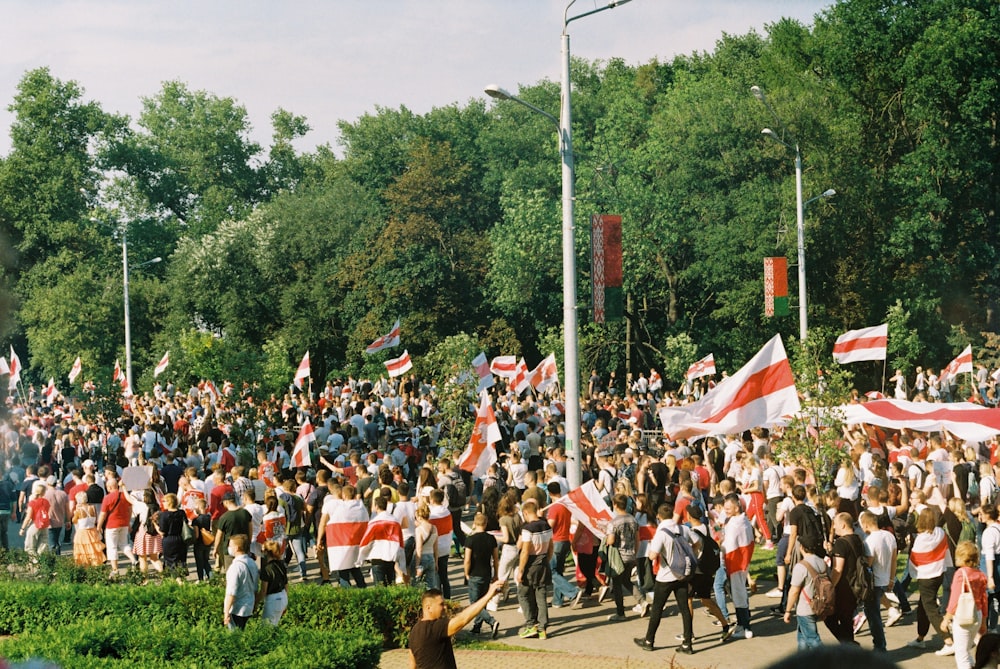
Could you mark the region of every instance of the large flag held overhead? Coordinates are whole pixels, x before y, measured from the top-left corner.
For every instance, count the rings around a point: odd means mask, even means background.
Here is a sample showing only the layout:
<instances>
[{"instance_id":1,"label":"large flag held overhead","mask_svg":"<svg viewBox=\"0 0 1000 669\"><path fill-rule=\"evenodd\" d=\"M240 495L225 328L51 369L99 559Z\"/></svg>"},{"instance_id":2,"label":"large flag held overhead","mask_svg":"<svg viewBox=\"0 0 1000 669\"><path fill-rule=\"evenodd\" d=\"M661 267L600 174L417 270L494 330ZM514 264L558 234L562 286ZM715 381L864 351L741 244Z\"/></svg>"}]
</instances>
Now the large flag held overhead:
<instances>
[{"instance_id":1,"label":"large flag held overhead","mask_svg":"<svg viewBox=\"0 0 1000 669\"><path fill-rule=\"evenodd\" d=\"M885 360L887 352L887 324L882 324L877 326L849 331L838 337L833 348L833 357L838 363L843 364L861 361L878 360Z\"/></svg>"},{"instance_id":2,"label":"large flag held overhead","mask_svg":"<svg viewBox=\"0 0 1000 669\"><path fill-rule=\"evenodd\" d=\"M54 382L54 377L50 377L50 379L46 387L43 391L43 395L45 396L47 404L50 406L54 403L57 395L57 391Z\"/></svg>"},{"instance_id":3,"label":"large flag held overhead","mask_svg":"<svg viewBox=\"0 0 1000 669\"><path fill-rule=\"evenodd\" d=\"M309 351L307 350L302 359L293 379L293 383L296 388L300 390L302 389L302 381L310 378L310 366Z\"/></svg>"},{"instance_id":4,"label":"large flag held overhead","mask_svg":"<svg viewBox=\"0 0 1000 669\"><path fill-rule=\"evenodd\" d=\"M397 377L412 369L412 362L408 353L405 349L403 353L399 358L389 360L384 362L390 377Z\"/></svg>"},{"instance_id":5,"label":"large flag held overhead","mask_svg":"<svg viewBox=\"0 0 1000 669\"><path fill-rule=\"evenodd\" d=\"M68 375L69 383L72 384L75 380L82 370L82 364L81 357L77 356Z\"/></svg>"},{"instance_id":6,"label":"large flag held overhead","mask_svg":"<svg viewBox=\"0 0 1000 669\"><path fill-rule=\"evenodd\" d=\"M495 382L487 359L485 353L482 352L471 361L478 378L477 393L494 386Z\"/></svg>"},{"instance_id":7,"label":"large flag held overhead","mask_svg":"<svg viewBox=\"0 0 1000 669\"><path fill-rule=\"evenodd\" d=\"M862 423L896 429L909 428L916 431L929 432L945 430L967 441L985 442L1000 432L1000 409L992 409L970 402L947 403L943 404L889 399L842 406L845 422L849 424Z\"/></svg>"},{"instance_id":8,"label":"large flag held overhead","mask_svg":"<svg viewBox=\"0 0 1000 669\"><path fill-rule=\"evenodd\" d=\"M558 382L558 372L557 365L554 353L550 353L528 376L528 380L538 393L543 393L554 384Z\"/></svg>"},{"instance_id":9,"label":"large flag held overhead","mask_svg":"<svg viewBox=\"0 0 1000 669\"><path fill-rule=\"evenodd\" d=\"M690 380L702 377L716 374L716 370L713 353L707 356L691 365L687 371L686 378Z\"/></svg>"},{"instance_id":10,"label":"large flag held overhead","mask_svg":"<svg viewBox=\"0 0 1000 669\"><path fill-rule=\"evenodd\" d=\"M15 389L20 380L22 366L18 356L17 355L12 346L11 347L10 352L9 375L10 373L9 384L9 389Z\"/></svg>"},{"instance_id":11,"label":"large flag held overhead","mask_svg":"<svg viewBox=\"0 0 1000 669\"><path fill-rule=\"evenodd\" d=\"M460 468L471 473L473 477L478 478L485 476L489 467L497 461L496 447L492 445L501 440L499 427L488 395L484 390L481 394L481 400L469 444L458 460L458 464Z\"/></svg>"},{"instance_id":12,"label":"large flag held overhead","mask_svg":"<svg viewBox=\"0 0 1000 669\"><path fill-rule=\"evenodd\" d=\"M942 382L949 378L963 373L967 373L971 374L973 372L971 343L945 368L941 371L940 380Z\"/></svg>"},{"instance_id":13,"label":"large flag held overhead","mask_svg":"<svg viewBox=\"0 0 1000 669\"><path fill-rule=\"evenodd\" d=\"M310 444L316 441L316 438L312 424L307 419L301 427L300 432L295 442L293 450L291 454L291 463L293 467L311 467Z\"/></svg>"},{"instance_id":14,"label":"large flag held overhead","mask_svg":"<svg viewBox=\"0 0 1000 669\"><path fill-rule=\"evenodd\" d=\"M375 340L366 348L365 353L370 355L385 349L394 347L400 345L400 322L398 318L393 327L387 334L380 337Z\"/></svg>"},{"instance_id":15,"label":"large flag held overhead","mask_svg":"<svg viewBox=\"0 0 1000 669\"><path fill-rule=\"evenodd\" d=\"M612 512L597 489L594 479L589 481L557 500L554 504L562 504L569 509L574 518L594 534L599 537L604 537L607 533L607 526L613 519Z\"/></svg>"},{"instance_id":16,"label":"large flag held overhead","mask_svg":"<svg viewBox=\"0 0 1000 669\"><path fill-rule=\"evenodd\" d=\"M154 379L164 372L165 372L169 364L169 351L167 351L163 357L157 365L154 370Z\"/></svg>"},{"instance_id":17,"label":"large flag held overhead","mask_svg":"<svg viewBox=\"0 0 1000 669\"><path fill-rule=\"evenodd\" d=\"M721 381L714 390L692 404L661 409L659 415L664 431L673 438L683 438L700 435L733 433L779 421L784 416L797 413L800 407L793 376L780 336L776 335L743 367L733 375Z\"/></svg>"},{"instance_id":18,"label":"large flag held overhead","mask_svg":"<svg viewBox=\"0 0 1000 669\"><path fill-rule=\"evenodd\" d=\"M517 358L514 356L497 356L490 362L490 369L493 374L502 378L514 378L517 368Z\"/></svg>"}]
</instances>

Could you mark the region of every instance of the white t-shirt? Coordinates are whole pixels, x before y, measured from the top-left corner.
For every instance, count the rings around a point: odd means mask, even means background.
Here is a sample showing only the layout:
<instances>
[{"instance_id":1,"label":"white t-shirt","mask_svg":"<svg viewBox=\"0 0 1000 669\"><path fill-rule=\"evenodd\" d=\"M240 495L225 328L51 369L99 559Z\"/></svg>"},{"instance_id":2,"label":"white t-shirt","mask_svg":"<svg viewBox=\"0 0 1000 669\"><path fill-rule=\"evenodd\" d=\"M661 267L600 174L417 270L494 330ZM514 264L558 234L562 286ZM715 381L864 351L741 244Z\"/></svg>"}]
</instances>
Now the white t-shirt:
<instances>
[{"instance_id":1,"label":"white t-shirt","mask_svg":"<svg viewBox=\"0 0 1000 669\"><path fill-rule=\"evenodd\" d=\"M813 579L803 562L807 561L817 574L826 573L828 569L824 560L813 554L807 554L805 558L797 563L792 570L791 586L802 588L796 607L796 616L814 616L811 603L813 595Z\"/></svg>"},{"instance_id":2,"label":"white t-shirt","mask_svg":"<svg viewBox=\"0 0 1000 669\"><path fill-rule=\"evenodd\" d=\"M866 551L874 558L872 565L875 587L886 587L890 585L890 579L893 557L896 551L897 543L894 534L882 529L870 533L865 540Z\"/></svg>"}]
</instances>

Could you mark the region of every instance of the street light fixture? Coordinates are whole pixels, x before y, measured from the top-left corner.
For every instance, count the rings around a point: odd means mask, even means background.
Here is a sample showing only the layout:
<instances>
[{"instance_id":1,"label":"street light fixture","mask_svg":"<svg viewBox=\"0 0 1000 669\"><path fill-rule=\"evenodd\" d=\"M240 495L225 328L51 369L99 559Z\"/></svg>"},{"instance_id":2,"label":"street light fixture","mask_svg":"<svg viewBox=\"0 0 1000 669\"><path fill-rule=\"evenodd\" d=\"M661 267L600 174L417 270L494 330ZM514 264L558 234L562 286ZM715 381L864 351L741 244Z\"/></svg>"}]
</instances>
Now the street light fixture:
<instances>
[{"instance_id":1,"label":"street light fixture","mask_svg":"<svg viewBox=\"0 0 1000 669\"><path fill-rule=\"evenodd\" d=\"M130 318L129 299L129 271L126 226L122 224L121 228L123 275L123 292L126 358L126 377L129 390L133 392ZM134 266L132 269L136 269L161 262L162 257L157 257Z\"/></svg>"},{"instance_id":2,"label":"street light fixture","mask_svg":"<svg viewBox=\"0 0 1000 669\"><path fill-rule=\"evenodd\" d=\"M811 203L818 200L822 199L826 199L831 197L837 194L836 190L831 188L825 191L821 194L807 200L803 203L803 207L807 207Z\"/></svg>"},{"instance_id":3,"label":"street light fixture","mask_svg":"<svg viewBox=\"0 0 1000 669\"><path fill-rule=\"evenodd\" d=\"M570 68L570 42L568 30L570 22L625 4L631 0L610 0L606 5L572 16L568 13L577 0L571 0L564 11L564 26L561 35L561 109L559 118L513 95L496 85L490 85L484 90L489 96L497 99L514 101L544 116L556 124L559 132L562 169L562 235L565 408L565 452L568 459L566 474L571 490L582 484L582 454L580 448L580 387L578 351L577 289L574 216L574 192L575 172L572 145L572 118Z\"/></svg>"}]
</instances>

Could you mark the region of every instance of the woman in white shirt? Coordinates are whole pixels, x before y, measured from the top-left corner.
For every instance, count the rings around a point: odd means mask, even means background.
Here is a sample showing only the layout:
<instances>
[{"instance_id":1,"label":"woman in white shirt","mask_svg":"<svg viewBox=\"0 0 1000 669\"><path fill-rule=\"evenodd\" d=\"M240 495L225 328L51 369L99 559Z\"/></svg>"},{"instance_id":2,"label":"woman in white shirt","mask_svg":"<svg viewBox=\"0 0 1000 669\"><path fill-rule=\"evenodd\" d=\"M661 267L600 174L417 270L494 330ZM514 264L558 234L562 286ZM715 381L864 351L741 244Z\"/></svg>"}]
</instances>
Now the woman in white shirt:
<instances>
[{"instance_id":1,"label":"woman in white shirt","mask_svg":"<svg viewBox=\"0 0 1000 669\"><path fill-rule=\"evenodd\" d=\"M838 508L839 512L847 512L856 520L858 513L857 502L860 491L860 484L859 477L851 461L846 460L841 463L834 484L836 488L839 500Z\"/></svg>"}]
</instances>

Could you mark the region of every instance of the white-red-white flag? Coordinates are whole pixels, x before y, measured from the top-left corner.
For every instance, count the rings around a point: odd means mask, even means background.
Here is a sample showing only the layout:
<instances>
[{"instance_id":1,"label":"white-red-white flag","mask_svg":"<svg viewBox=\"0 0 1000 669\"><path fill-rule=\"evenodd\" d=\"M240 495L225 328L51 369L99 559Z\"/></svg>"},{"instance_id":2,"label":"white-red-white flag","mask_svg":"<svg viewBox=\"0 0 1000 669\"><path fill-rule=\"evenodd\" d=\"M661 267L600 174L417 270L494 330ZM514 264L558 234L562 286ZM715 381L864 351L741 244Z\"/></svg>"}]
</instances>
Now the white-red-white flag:
<instances>
[{"instance_id":1,"label":"white-red-white flag","mask_svg":"<svg viewBox=\"0 0 1000 669\"><path fill-rule=\"evenodd\" d=\"M412 369L412 362L407 350L404 350L403 354L399 357L384 362L390 377L397 377Z\"/></svg>"},{"instance_id":2,"label":"white-red-white flag","mask_svg":"<svg viewBox=\"0 0 1000 669\"><path fill-rule=\"evenodd\" d=\"M77 356L72 366L68 376L69 382L71 385L82 371L82 361L80 356Z\"/></svg>"},{"instance_id":3,"label":"white-red-white flag","mask_svg":"<svg viewBox=\"0 0 1000 669\"><path fill-rule=\"evenodd\" d=\"M114 368L112 381L115 383L120 383L124 375L123 374L121 368L120 363L118 359L116 359Z\"/></svg>"},{"instance_id":4,"label":"white-red-white flag","mask_svg":"<svg viewBox=\"0 0 1000 669\"><path fill-rule=\"evenodd\" d=\"M495 382L487 359L483 351L471 361L478 378L477 393L494 386Z\"/></svg>"},{"instance_id":5,"label":"white-red-white flag","mask_svg":"<svg viewBox=\"0 0 1000 669\"><path fill-rule=\"evenodd\" d=\"M167 351L155 368L154 371L154 379L164 372L165 372L169 364L169 351Z\"/></svg>"},{"instance_id":6,"label":"white-red-white flag","mask_svg":"<svg viewBox=\"0 0 1000 669\"><path fill-rule=\"evenodd\" d=\"M550 353L529 375L529 381L538 393L543 393L552 385L558 382L558 371L554 353Z\"/></svg>"},{"instance_id":7,"label":"white-red-white flag","mask_svg":"<svg viewBox=\"0 0 1000 669\"><path fill-rule=\"evenodd\" d=\"M686 373L686 378L691 380L705 376L716 374L716 369L714 361L714 354L710 354L690 366Z\"/></svg>"},{"instance_id":8,"label":"white-red-white flag","mask_svg":"<svg viewBox=\"0 0 1000 669\"><path fill-rule=\"evenodd\" d=\"M13 390L20 381L22 366L18 356L17 355L12 346L11 347L10 352L9 375L10 373L9 384L9 389Z\"/></svg>"},{"instance_id":9,"label":"white-red-white flag","mask_svg":"<svg viewBox=\"0 0 1000 669\"><path fill-rule=\"evenodd\" d=\"M221 396L216 386L212 380L205 380L203 387L203 392L208 395L210 400L213 404L217 403Z\"/></svg>"},{"instance_id":10,"label":"white-red-white flag","mask_svg":"<svg viewBox=\"0 0 1000 669\"><path fill-rule=\"evenodd\" d=\"M838 337L833 347L833 357L840 365L859 361L880 360L885 360L887 352L887 324L882 324L877 326L849 331Z\"/></svg>"},{"instance_id":11,"label":"white-red-white flag","mask_svg":"<svg viewBox=\"0 0 1000 669\"><path fill-rule=\"evenodd\" d=\"M50 377L50 379L47 385L43 391L43 395L45 396L47 404L50 406L54 403L57 395L57 391L54 382L54 377Z\"/></svg>"},{"instance_id":12,"label":"white-red-white flag","mask_svg":"<svg viewBox=\"0 0 1000 669\"><path fill-rule=\"evenodd\" d=\"M293 384L300 390L302 389L302 381L310 378L310 366L309 351L306 351L298 367L293 380Z\"/></svg>"},{"instance_id":13,"label":"white-red-white flag","mask_svg":"<svg viewBox=\"0 0 1000 669\"><path fill-rule=\"evenodd\" d=\"M502 439L499 428L488 394L483 390L473 430L468 445L458 460L459 468L472 473L473 477L479 478L485 476L489 467L497 461L496 449L494 444Z\"/></svg>"},{"instance_id":14,"label":"white-red-white flag","mask_svg":"<svg viewBox=\"0 0 1000 669\"><path fill-rule=\"evenodd\" d=\"M529 371L523 357L518 360L514 376L513 375L511 384L514 388L515 392L519 395L526 391L531 386L528 378Z\"/></svg>"},{"instance_id":15,"label":"white-red-white flag","mask_svg":"<svg viewBox=\"0 0 1000 669\"><path fill-rule=\"evenodd\" d=\"M675 439L707 434L727 434L777 422L784 416L796 414L800 408L793 375L780 336L776 335L745 365L733 375L720 381L714 390L692 404L678 407L667 407L660 410L659 415L664 431Z\"/></svg>"},{"instance_id":16,"label":"white-red-white flag","mask_svg":"<svg viewBox=\"0 0 1000 669\"><path fill-rule=\"evenodd\" d=\"M385 349L394 347L400 345L400 322L398 318L391 330L386 334L376 339L365 349L365 353L370 355Z\"/></svg>"},{"instance_id":17,"label":"white-red-white flag","mask_svg":"<svg viewBox=\"0 0 1000 669\"><path fill-rule=\"evenodd\" d=\"M597 537L604 537L607 533L607 528L613 519L611 510L596 487L595 481L591 479L581 486L573 490L559 499L553 504L561 504L567 507L575 519L581 523Z\"/></svg>"},{"instance_id":18,"label":"white-red-white flag","mask_svg":"<svg viewBox=\"0 0 1000 669\"><path fill-rule=\"evenodd\" d=\"M941 382L953 376L956 376L962 373L967 373L971 374L973 372L971 343L942 371L939 378Z\"/></svg>"},{"instance_id":19,"label":"white-red-white flag","mask_svg":"<svg viewBox=\"0 0 1000 669\"><path fill-rule=\"evenodd\" d=\"M493 374L502 378L512 378L515 376L517 367L517 360L516 356L497 356L490 362L490 369Z\"/></svg>"},{"instance_id":20,"label":"white-red-white flag","mask_svg":"<svg viewBox=\"0 0 1000 669\"><path fill-rule=\"evenodd\" d=\"M228 380L224 381L221 391L223 395L228 396L231 394L234 388L233 384Z\"/></svg>"},{"instance_id":21,"label":"white-red-white flag","mask_svg":"<svg viewBox=\"0 0 1000 669\"><path fill-rule=\"evenodd\" d=\"M5 357L0 356L0 375L10 374L10 368Z\"/></svg>"},{"instance_id":22,"label":"white-red-white flag","mask_svg":"<svg viewBox=\"0 0 1000 669\"><path fill-rule=\"evenodd\" d=\"M945 569L953 565L947 537L944 530L939 527L929 532L922 532L916 535L911 548L908 563L908 572L914 579L929 579L939 574Z\"/></svg>"},{"instance_id":23,"label":"white-red-white flag","mask_svg":"<svg viewBox=\"0 0 1000 669\"><path fill-rule=\"evenodd\" d=\"M303 423L291 454L291 463L293 467L311 467L310 444L316 441L316 437L311 423L307 420Z\"/></svg>"},{"instance_id":24,"label":"white-red-white flag","mask_svg":"<svg viewBox=\"0 0 1000 669\"><path fill-rule=\"evenodd\" d=\"M368 527L369 517L367 510L361 500L352 500L335 506L332 515L325 529L325 533L329 568L333 571L351 569L359 565L360 544ZM449 532L449 543L451 537Z\"/></svg>"}]
</instances>

